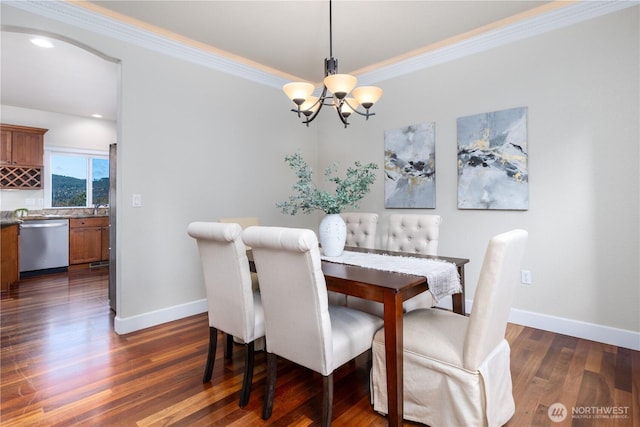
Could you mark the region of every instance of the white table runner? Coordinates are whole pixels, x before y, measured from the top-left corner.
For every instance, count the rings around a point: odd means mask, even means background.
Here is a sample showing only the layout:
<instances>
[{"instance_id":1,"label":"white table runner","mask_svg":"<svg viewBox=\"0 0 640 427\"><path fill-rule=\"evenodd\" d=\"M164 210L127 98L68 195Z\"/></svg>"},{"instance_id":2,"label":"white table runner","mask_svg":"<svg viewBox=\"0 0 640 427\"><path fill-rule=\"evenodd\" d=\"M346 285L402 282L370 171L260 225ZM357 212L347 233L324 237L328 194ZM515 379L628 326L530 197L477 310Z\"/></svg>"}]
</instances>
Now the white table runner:
<instances>
[{"instance_id":1,"label":"white table runner","mask_svg":"<svg viewBox=\"0 0 640 427\"><path fill-rule=\"evenodd\" d=\"M421 258L380 254L344 251L342 255L337 257L333 257L321 256L322 260L330 262L346 264L386 271L422 276L426 278L428 282L429 288L436 302L442 298L462 291L459 275L455 264L442 260L436 260Z\"/></svg>"}]
</instances>

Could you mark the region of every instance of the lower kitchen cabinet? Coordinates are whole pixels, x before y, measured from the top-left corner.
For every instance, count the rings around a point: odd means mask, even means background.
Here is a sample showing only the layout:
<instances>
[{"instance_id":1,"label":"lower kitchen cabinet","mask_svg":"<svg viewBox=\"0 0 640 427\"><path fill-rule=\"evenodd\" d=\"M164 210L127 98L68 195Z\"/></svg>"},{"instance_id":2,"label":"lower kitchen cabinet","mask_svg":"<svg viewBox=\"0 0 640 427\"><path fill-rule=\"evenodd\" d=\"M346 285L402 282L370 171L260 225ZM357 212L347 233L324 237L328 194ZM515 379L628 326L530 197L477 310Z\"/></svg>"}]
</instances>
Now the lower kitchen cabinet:
<instances>
[{"instance_id":1,"label":"lower kitchen cabinet","mask_svg":"<svg viewBox=\"0 0 640 427\"><path fill-rule=\"evenodd\" d=\"M108 217L98 217L96 218L74 218L70 219L69 228L69 264L72 265L103 261L108 261L109 257L109 221Z\"/></svg>"},{"instance_id":2,"label":"lower kitchen cabinet","mask_svg":"<svg viewBox=\"0 0 640 427\"><path fill-rule=\"evenodd\" d=\"M109 250L110 246L109 239L110 234L109 231L109 225L107 220L107 225L102 227L101 238L101 261L109 261Z\"/></svg>"},{"instance_id":3,"label":"lower kitchen cabinet","mask_svg":"<svg viewBox=\"0 0 640 427\"><path fill-rule=\"evenodd\" d=\"M19 281L19 225L14 224L1 227L0 244L1 261L0 274L0 291L6 291L15 283Z\"/></svg>"}]
</instances>

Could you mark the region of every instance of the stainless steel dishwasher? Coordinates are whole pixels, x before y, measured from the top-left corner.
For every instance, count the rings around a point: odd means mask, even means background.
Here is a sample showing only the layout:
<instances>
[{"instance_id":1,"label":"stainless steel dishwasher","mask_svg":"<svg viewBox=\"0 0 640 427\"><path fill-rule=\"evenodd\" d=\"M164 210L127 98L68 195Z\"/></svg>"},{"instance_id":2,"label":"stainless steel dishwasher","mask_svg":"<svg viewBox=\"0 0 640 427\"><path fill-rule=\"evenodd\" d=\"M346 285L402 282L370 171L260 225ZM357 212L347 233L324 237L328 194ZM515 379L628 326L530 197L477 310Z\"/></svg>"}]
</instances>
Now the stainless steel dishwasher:
<instances>
[{"instance_id":1,"label":"stainless steel dishwasher","mask_svg":"<svg viewBox=\"0 0 640 427\"><path fill-rule=\"evenodd\" d=\"M63 271L67 269L69 264L69 223L68 219L48 219L46 220L32 220L24 221L20 226L20 273L31 272Z\"/></svg>"}]
</instances>

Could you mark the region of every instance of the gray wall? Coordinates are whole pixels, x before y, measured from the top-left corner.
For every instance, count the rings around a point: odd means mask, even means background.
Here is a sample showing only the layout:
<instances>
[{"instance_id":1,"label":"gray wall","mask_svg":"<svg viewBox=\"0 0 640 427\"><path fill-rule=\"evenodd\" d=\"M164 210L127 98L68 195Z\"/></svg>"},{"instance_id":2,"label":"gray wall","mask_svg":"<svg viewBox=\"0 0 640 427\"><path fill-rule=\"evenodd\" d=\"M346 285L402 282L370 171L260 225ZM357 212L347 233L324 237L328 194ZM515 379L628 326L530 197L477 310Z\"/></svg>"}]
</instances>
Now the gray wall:
<instances>
[{"instance_id":1,"label":"gray wall","mask_svg":"<svg viewBox=\"0 0 640 427\"><path fill-rule=\"evenodd\" d=\"M532 271L533 285L518 285L514 307L521 310L633 331L639 331L639 174L638 170L639 150L639 11L636 7L381 83L385 93L376 109L377 115L366 122L354 118L349 129L342 129L334 117L328 117L322 128L319 144L319 166L323 167L340 157L347 164L355 160L383 162L384 130L422 122L436 122L436 156L437 180L436 209L417 211L442 215L439 254L469 258L471 262L466 269L468 296L472 299L487 240L494 234L516 227L528 229L530 236L524 268ZM456 117L523 106L528 107L528 134L530 181L530 206L528 211L457 210ZM392 211L384 209L383 173L379 170L379 178L372 193L363 200L361 210L378 212L385 215Z\"/></svg>"}]
</instances>

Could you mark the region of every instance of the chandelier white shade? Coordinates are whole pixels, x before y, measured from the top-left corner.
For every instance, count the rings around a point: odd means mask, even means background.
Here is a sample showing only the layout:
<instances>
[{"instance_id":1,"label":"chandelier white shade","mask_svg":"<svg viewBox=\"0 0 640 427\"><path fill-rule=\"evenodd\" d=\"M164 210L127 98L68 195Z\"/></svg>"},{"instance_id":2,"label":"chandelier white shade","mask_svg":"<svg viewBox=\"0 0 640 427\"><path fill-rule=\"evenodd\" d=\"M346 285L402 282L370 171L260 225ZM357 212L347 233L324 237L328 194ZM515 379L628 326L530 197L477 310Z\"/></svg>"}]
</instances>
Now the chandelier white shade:
<instances>
[{"instance_id":1,"label":"chandelier white shade","mask_svg":"<svg viewBox=\"0 0 640 427\"><path fill-rule=\"evenodd\" d=\"M340 114L346 118L352 114L350 113L357 111L358 106L360 105L355 98L347 97L344 102L340 103L335 107L339 109ZM334 103L335 106L335 100Z\"/></svg>"},{"instance_id":2,"label":"chandelier white shade","mask_svg":"<svg viewBox=\"0 0 640 427\"><path fill-rule=\"evenodd\" d=\"M300 105L300 110L315 113L319 108L320 107L319 98L315 96L311 96L305 100L303 104Z\"/></svg>"},{"instance_id":3,"label":"chandelier white shade","mask_svg":"<svg viewBox=\"0 0 640 427\"><path fill-rule=\"evenodd\" d=\"M355 98L364 108L368 109L376 103L382 95L383 91L379 88L374 86L365 86L361 87L358 87L353 90L352 93Z\"/></svg>"},{"instance_id":4,"label":"chandelier white shade","mask_svg":"<svg viewBox=\"0 0 640 427\"><path fill-rule=\"evenodd\" d=\"M312 96L314 85L306 82L294 82L283 85L283 91L296 106L292 111L297 113L298 117L304 117L303 123L307 125L315 119L324 105L331 106L336 110L339 118L346 128L348 124L347 118L353 113L363 116L368 120L369 116L376 115L368 110L381 98L383 92L380 88L373 86L356 87L357 83L357 77L347 74L339 74L337 60L332 55L332 12L331 0L329 0L330 38L330 57L325 59L324 85L320 97ZM357 110L361 105L365 111Z\"/></svg>"},{"instance_id":5,"label":"chandelier white shade","mask_svg":"<svg viewBox=\"0 0 640 427\"><path fill-rule=\"evenodd\" d=\"M327 88L333 95L339 99L342 99L353 90L356 86L357 82L357 78L348 74L334 74L328 76L324 78L324 84Z\"/></svg>"},{"instance_id":6,"label":"chandelier white shade","mask_svg":"<svg viewBox=\"0 0 640 427\"><path fill-rule=\"evenodd\" d=\"M283 89L286 94L292 101L298 105L301 105L306 99L310 97L314 90L314 86L312 84L303 82L294 82L283 85Z\"/></svg>"}]
</instances>

